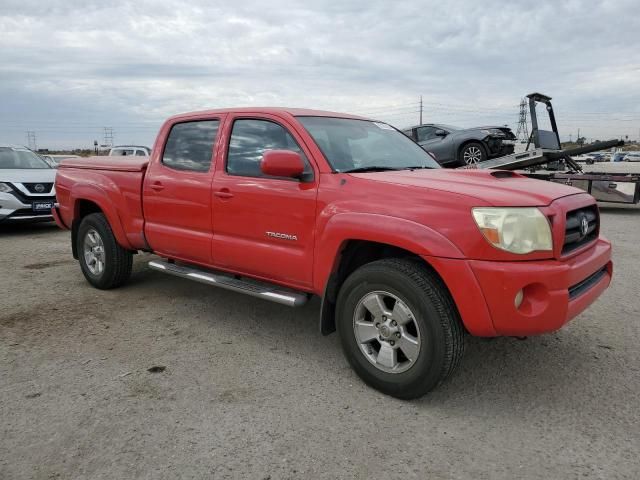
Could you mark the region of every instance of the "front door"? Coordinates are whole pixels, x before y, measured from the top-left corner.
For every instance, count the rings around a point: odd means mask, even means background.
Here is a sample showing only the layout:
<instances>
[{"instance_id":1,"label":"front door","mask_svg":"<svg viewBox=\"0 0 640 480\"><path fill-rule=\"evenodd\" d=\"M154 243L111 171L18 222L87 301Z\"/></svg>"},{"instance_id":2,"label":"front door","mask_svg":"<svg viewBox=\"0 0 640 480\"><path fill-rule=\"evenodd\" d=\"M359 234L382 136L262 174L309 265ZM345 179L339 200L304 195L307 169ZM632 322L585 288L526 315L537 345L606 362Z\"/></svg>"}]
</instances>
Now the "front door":
<instances>
[{"instance_id":1,"label":"front door","mask_svg":"<svg viewBox=\"0 0 640 480\"><path fill-rule=\"evenodd\" d=\"M427 151L434 155L440 164L449 163L455 160L452 156L452 152L451 145L447 138L447 135L442 136L436 135L436 132L441 129L435 126L423 126L416 129L417 142Z\"/></svg>"},{"instance_id":2,"label":"front door","mask_svg":"<svg viewBox=\"0 0 640 480\"><path fill-rule=\"evenodd\" d=\"M156 253L169 257L204 264L210 264L212 237L211 186L213 175L212 161L220 123L219 117L189 121L174 124L169 132L164 151L154 153L145 176L143 191L143 205L145 220L145 235L148 243Z\"/></svg>"},{"instance_id":3,"label":"front door","mask_svg":"<svg viewBox=\"0 0 640 480\"><path fill-rule=\"evenodd\" d=\"M215 265L225 269L256 276L301 288L312 286L313 255L315 215L318 174L309 160L309 155L301 140L285 121L266 115L262 115L249 118L237 116L229 120L227 127L230 132L229 143L220 151L225 160L217 163L213 186L214 230L213 243L213 260ZM267 177L260 171L260 161L265 150L292 150L300 153L306 165L305 180L287 178Z\"/></svg>"}]
</instances>

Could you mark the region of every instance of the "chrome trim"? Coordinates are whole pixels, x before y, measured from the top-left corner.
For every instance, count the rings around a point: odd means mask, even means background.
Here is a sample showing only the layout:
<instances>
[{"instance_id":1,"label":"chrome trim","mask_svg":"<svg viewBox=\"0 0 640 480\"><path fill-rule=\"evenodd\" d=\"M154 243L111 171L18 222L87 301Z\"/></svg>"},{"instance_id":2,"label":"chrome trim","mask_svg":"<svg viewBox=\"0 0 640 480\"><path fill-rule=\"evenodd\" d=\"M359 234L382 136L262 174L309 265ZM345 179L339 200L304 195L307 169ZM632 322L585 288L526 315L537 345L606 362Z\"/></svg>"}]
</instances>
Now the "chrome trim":
<instances>
[{"instance_id":1,"label":"chrome trim","mask_svg":"<svg viewBox=\"0 0 640 480\"><path fill-rule=\"evenodd\" d=\"M16 216L14 217L10 214L0 219L0 220L13 221L29 220L40 219L49 219L53 220L53 215L44 215L22 216Z\"/></svg>"}]
</instances>

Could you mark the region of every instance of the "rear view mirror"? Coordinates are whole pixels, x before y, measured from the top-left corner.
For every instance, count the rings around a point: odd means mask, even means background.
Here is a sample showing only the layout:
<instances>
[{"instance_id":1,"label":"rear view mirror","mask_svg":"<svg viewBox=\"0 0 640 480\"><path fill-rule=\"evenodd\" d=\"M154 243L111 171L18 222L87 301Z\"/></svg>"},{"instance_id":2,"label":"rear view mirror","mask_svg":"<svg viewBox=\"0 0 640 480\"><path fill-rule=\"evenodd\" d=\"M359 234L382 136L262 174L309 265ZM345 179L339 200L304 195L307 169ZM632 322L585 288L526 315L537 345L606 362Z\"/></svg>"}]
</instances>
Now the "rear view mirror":
<instances>
[{"instance_id":1,"label":"rear view mirror","mask_svg":"<svg viewBox=\"0 0 640 480\"><path fill-rule=\"evenodd\" d=\"M299 153L287 150L266 150L263 155L260 166L261 170L265 175L281 177L296 178L300 178L304 172L304 163Z\"/></svg>"},{"instance_id":2,"label":"rear view mirror","mask_svg":"<svg viewBox=\"0 0 640 480\"><path fill-rule=\"evenodd\" d=\"M435 135L440 137L444 137L448 134L447 133L445 130L439 129L435 131Z\"/></svg>"}]
</instances>

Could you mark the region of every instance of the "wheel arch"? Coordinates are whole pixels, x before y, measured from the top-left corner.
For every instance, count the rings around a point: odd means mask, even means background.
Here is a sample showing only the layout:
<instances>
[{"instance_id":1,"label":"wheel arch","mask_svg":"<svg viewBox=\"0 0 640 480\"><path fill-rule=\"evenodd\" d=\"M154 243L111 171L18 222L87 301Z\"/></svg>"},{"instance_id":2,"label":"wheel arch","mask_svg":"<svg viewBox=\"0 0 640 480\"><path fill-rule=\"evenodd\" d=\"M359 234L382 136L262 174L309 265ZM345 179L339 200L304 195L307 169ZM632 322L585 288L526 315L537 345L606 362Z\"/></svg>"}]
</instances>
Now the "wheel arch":
<instances>
[{"instance_id":1,"label":"wheel arch","mask_svg":"<svg viewBox=\"0 0 640 480\"><path fill-rule=\"evenodd\" d=\"M89 191L84 191L74 192L73 215L73 219L71 227L72 235L72 251L74 258L78 259L77 244L77 232L83 218L92 213L101 213L105 216L114 235L117 241L123 248L132 249L126 235L119 216L115 208L105 193L97 189L92 189Z\"/></svg>"},{"instance_id":2,"label":"wheel arch","mask_svg":"<svg viewBox=\"0 0 640 480\"><path fill-rule=\"evenodd\" d=\"M317 252L314 273L316 290L322 292L322 302L320 318L320 330L323 335L327 335L335 331L335 304L340 287L348 275L364 264L385 258L412 258L429 268L441 280L439 273L429 265L422 256L427 255L454 258L463 258L462 252L446 238L425 226L405 220L377 215L361 214L340 214L332 218L317 244L322 246L321 251ZM354 230L361 230L361 235L347 235L348 231L355 234Z\"/></svg>"}]
</instances>

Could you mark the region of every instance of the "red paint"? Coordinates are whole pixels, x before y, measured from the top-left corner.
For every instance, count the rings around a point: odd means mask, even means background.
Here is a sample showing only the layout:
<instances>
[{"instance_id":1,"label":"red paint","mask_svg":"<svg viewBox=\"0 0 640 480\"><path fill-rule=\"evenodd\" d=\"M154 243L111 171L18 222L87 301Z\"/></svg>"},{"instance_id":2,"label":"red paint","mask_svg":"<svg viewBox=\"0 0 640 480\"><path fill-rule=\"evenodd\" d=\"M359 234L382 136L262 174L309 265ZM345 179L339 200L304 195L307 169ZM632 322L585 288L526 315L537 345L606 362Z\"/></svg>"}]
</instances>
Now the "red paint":
<instances>
[{"instance_id":1,"label":"red paint","mask_svg":"<svg viewBox=\"0 0 640 480\"><path fill-rule=\"evenodd\" d=\"M79 216L81 201L92 201L104 212L119 243L126 248L150 250L162 256L258 278L322 296L330 274L335 269L341 248L350 240L366 240L392 245L419 255L438 272L449 289L469 332L481 336L536 334L555 330L580 313L601 294L611 281L611 245L604 237L565 256L561 255L566 211L596 203L591 196L568 186L521 177L494 178L488 170L432 170L345 174L334 173L316 144L297 119L296 115L359 117L308 110L251 108L199 112L171 117L160 129L151 157L99 158L64 160L55 179L59 205L53 214L60 227L68 229ZM304 183L291 179L258 178L227 175L225 167L228 142L234 118L253 118L274 120L290 132L311 164L314 178ZM495 248L484 239L471 217L472 206L538 206L551 220L555 251L516 255ZM211 169L206 172L179 171L165 167L161 162L165 141L174 123L207 119L220 119L217 141L213 148ZM570 302L567 289L607 264L608 272L597 285ZM519 310L513 305L516 292L524 287L525 299ZM281 160L280 168L291 170L294 160L292 155ZM295 240L269 235L268 231L295 236Z\"/></svg>"}]
</instances>

